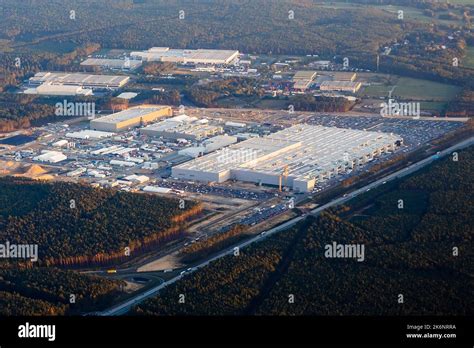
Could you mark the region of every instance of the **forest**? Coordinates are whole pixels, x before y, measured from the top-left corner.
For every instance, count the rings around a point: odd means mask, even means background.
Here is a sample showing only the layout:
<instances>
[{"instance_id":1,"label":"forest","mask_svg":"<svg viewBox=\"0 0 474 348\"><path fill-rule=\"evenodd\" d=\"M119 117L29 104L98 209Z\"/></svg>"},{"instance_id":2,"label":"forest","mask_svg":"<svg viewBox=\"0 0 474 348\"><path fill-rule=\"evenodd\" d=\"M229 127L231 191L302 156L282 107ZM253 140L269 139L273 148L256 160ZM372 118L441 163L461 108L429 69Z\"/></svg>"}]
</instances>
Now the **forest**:
<instances>
[{"instance_id":1,"label":"forest","mask_svg":"<svg viewBox=\"0 0 474 348\"><path fill-rule=\"evenodd\" d=\"M295 111L305 111L328 112L345 112L350 111L355 104L355 102L350 101L343 97L331 97L319 96L303 95L299 95L289 99L288 106L293 105Z\"/></svg>"},{"instance_id":2,"label":"forest","mask_svg":"<svg viewBox=\"0 0 474 348\"><path fill-rule=\"evenodd\" d=\"M255 79L247 78L230 78L222 80L210 82L210 83L202 85L194 85L185 90L185 94L195 105L203 107L217 107L216 101L221 98L232 96L237 97L261 97L264 93L263 89L256 87L257 84Z\"/></svg>"},{"instance_id":3,"label":"forest","mask_svg":"<svg viewBox=\"0 0 474 348\"><path fill-rule=\"evenodd\" d=\"M112 1L85 0L79 3L69 0L64 1L64 6L59 7L44 1L26 1L19 5L15 0L6 0L3 8L8 18L0 25L0 35L13 50L25 50L29 42L50 42L52 47L71 44L89 52L101 47L138 50L156 46L164 46L180 48L215 48L238 49L245 53L303 55L317 53L320 57L346 56L355 62L374 67L376 54L385 45L404 39L410 35L430 33L444 35L448 29L438 25L430 26L426 23L416 23L408 18L401 23L394 14L375 7L337 9L318 6L318 2L283 0L277 3L266 0L215 0L202 3L183 0L174 2L156 1L129 2L127 7ZM434 1L362 1L352 0L351 3L384 5L389 4L412 6L429 10L462 9L464 5L444 4ZM437 57L429 55L419 56L415 52L405 61L395 61L396 66L392 67L390 63L380 65L383 70L392 68L413 70L433 73L432 68L419 64L411 65L420 58L430 59ZM164 67L157 64L151 64L143 67L147 74L155 74ZM69 18L63 8L75 10L75 20ZM180 20L177 15L184 10L184 18ZM469 9L466 5L467 21L470 17ZM27 21L28 16L34 16L35 21ZM436 62L435 64L449 65L449 62ZM293 11L294 16L289 16L289 11Z\"/></svg>"},{"instance_id":4,"label":"forest","mask_svg":"<svg viewBox=\"0 0 474 348\"><path fill-rule=\"evenodd\" d=\"M115 0L85 0L80 2L64 0L61 7L47 1L26 1L19 3L13 0L5 0L3 6L6 20L0 24L0 38L10 41L11 48L22 48L25 42L50 41L80 45L95 43L107 48L146 49L153 46L184 48L219 48L238 49L247 53L305 54L312 51L321 54L334 54L366 46L370 50L400 34L402 30L396 20L382 11L366 9L362 11L340 11L319 7L310 1L298 1L282 0L277 3L266 0L226 0L199 2L183 0L171 2L163 0L155 1L129 2L130 7L119 6ZM379 30L371 30L366 24L368 20ZM288 10L294 10L295 19L289 19ZM180 10L184 10L184 18L179 20ZM75 11L73 20L69 15L71 10ZM36 21L29 21L33 16ZM388 26L387 21L393 25Z\"/></svg>"},{"instance_id":5,"label":"forest","mask_svg":"<svg viewBox=\"0 0 474 348\"><path fill-rule=\"evenodd\" d=\"M58 119L55 116L55 108L51 105L34 102L36 98L32 96L16 94L0 94L0 132L10 132L17 129L30 127L36 122L50 118L51 119Z\"/></svg>"},{"instance_id":6,"label":"forest","mask_svg":"<svg viewBox=\"0 0 474 348\"><path fill-rule=\"evenodd\" d=\"M181 252L180 250L181 261L187 263L191 263L198 260L203 259L211 254L222 250L226 247L234 244L244 237L244 233L246 232L246 227L242 225L235 225L227 231L217 234L205 239L192 244L186 247Z\"/></svg>"},{"instance_id":7,"label":"forest","mask_svg":"<svg viewBox=\"0 0 474 348\"><path fill-rule=\"evenodd\" d=\"M474 115L474 89L467 89L462 92L460 96L449 103L447 107L446 116L459 116L463 117L470 116Z\"/></svg>"},{"instance_id":8,"label":"forest","mask_svg":"<svg viewBox=\"0 0 474 348\"><path fill-rule=\"evenodd\" d=\"M120 261L183 236L186 220L202 212L201 204L186 200L184 209L180 209L178 200L149 194L128 193L111 189L92 188L86 185L58 182L54 183L47 183L18 178L7 177L0 179L0 240L7 240L12 243L37 244L39 252L38 264L42 266L68 266L104 264ZM127 247L130 253L124 253Z\"/></svg>"},{"instance_id":9,"label":"forest","mask_svg":"<svg viewBox=\"0 0 474 348\"><path fill-rule=\"evenodd\" d=\"M171 90L167 91L140 91L140 94L133 98L133 103L153 104L157 104L178 106L181 105L181 98L180 94L178 90Z\"/></svg>"},{"instance_id":10,"label":"forest","mask_svg":"<svg viewBox=\"0 0 474 348\"><path fill-rule=\"evenodd\" d=\"M474 300L471 294L474 281L472 277L474 248L472 248L474 207L474 151L472 147L438 161L408 177L385 185L339 207L325 212L317 217L308 217L295 227L241 250L240 256L227 256L216 261L162 290L159 295L135 307L134 315L229 315L246 314L269 315L472 315L474 311ZM324 256L324 246L335 241L341 243L365 245L365 259L362 263L350 258L329 259ZM185 295L185 303L178 303L179 294Z\"/></svg>"},{"instance_id":11,"label":"forest","mask_svg":"<svg viewBox=\"0 0 474 348\"><path fill-rule=\"evenodd\" d=\"M102 277L92 276L54 268L12 269L0 267L0 316L9 316L75 315L106 308L120 295L120 290L125 284L120 281L106 279Z\"/></svg>"}]
</instances>

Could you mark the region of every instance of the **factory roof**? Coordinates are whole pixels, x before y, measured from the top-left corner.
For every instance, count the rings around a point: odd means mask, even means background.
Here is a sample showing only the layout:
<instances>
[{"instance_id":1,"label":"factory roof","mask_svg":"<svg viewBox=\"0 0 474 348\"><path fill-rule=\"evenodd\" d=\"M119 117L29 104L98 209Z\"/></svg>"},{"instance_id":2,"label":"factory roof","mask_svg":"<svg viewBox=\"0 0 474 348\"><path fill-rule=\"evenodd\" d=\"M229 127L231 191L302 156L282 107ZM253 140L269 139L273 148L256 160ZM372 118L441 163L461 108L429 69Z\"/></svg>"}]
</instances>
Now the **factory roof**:
<instances>
[{"instance_id":1,"label":"factory roof","mask_svg":"<svg viewBox=\"0 0 474 348\"><path fill-rule=\"evenodd\" d=\"M299 80L295 82L293 86L294 89L306 89L310 86L311 82L312 81L306 80Z\"/></svg>"},{"instance_id":2,"label":"factory roof","mask_svg":"<svg viewBox=\"0 0 474 348\"><path fill-rule=\"evenodd\" d=\"M293 77L293 80L312 80L316 77L317 73L316 71L297 71Z\"/></svg>"},{"instance_id":3,"label":"factory roof","mask_svg":"<svg viewBox=\"0 0 474 348\"><path fill-rule=\"evenodd\" d=\"M177 167L217 173L233 168L241 167L265 158L273 153L284 151L300 146L301 144L293 141L267 138L251 138L251 139L235 144L223 149L178 166Z\"/></svg>"},{"instance_id":4,"label":"factory roof","mask_svg":"<svg viewBox=\"0 0 474 348\"><path fill-rule=\"evenodd\" d=\"M66 137L70 138L83 139L100 139L110 137L114 135L114 133L108 132L99 131L91 130L81 130L81 131L66 133Z\"/></svg>"},{"instance_id":5,"label":"factory roof","mask_svg":"<svg viewBox=\"0 0 474 348\"><path fill-rule=\"evenodd\" d=\"M30 82L35 83L42 83L47 82L53 84L63 84L86 85L101 85L105 86L114 85L123 85L129 80L129 76L105 75L99 75L80 73L52 72L37 72L34 76L30 78Z\"/></svg>"},{"instance_id":6,"label":"factory roof","mask_svg":"<svg viewBox=\"0 0 474 348\"><path fill-rule=\"evenodd\" d=\"M302 124L293 126L263 138L253 138L177 166L177 168L215 173L230 169L236 169L276 175L280 175L287 166L289 175L296 179L309 179L333 169L347 162L359 159L399 140L399 136L391 134L339 128L307 125Z\"/></svg>"},{"instance_id":7,"label":"factory roof","mask_svg":"<svg viewBox=\"0 0 474 348\"><path fill-rule=\"evenodd\" d=\"M121 59L113 59L93 58L89 58L80 63L81 65L88 66L100 66L113 68L124 69L133 69L141 65L143 61L139 60L127 59L129 60Z\"/></svg>"},{"instance_id":8,"label":"factory roof","mask_svg":"<svg viewBox=\"0 0 474 348\"><path fill-rule=\"evenodd\" d=\"M132 99L138 95L138 93L130 92L124 92L122 93L116 97L118 98L125 99L130 100L128 99Z\"/></svg>"},{"instance_id":9,"label":"factory roof","mask_svg":"<svg viewBox=\"0 0 474 348\"><path fill-rule=\"evenodd\" d=\"M347 87L351 87L360 84L360 82L342 81L323 81L321 84L321 86L330 86Z\"/></svg>"},{"instance_id":10,"label":"factory roof","mask_svg":"<svg viewBox=\"0 0 474 348\"><path fill-rule=\"evenodd\" d=\"M294 89L303 89L303 90L308 88L314 79L316 77L317 73L316 71L297 71L293 77L293 81L295 82L293 86Z\"/></svg>"},{"instance_id":11,"label":"factory roof","mask_svg":"<svg viewBox=\"0 0 474 348\"><path fill-rule=\"evenodd\" d=\"M222 127L204 122L203 122L195 117L191 117L186 115L180 115L150 125L141 129L146 133L147 131L154 132L160 132L173 133L197 136L198 137L203 134L207 134L209 132L213 133L219 131Z\"/></svg>"},{"instance_id":12,"label":"factory roof","mask_svg":"<svg viewBox=\"0 0 474 348\"><path fill-rule=\"evenodd\" d=\"M235 50L198 49L170 49L166 47L153 47L146 51L132 52L131 55L141 57L147 59L161 59L166 60L167 58L184 62L188 61L193 62L219 61L223 63L228 62L237 56L239 52Z\"/></svg>"},{"instance_id":13,"label":"factory roof","mask_svg":"<svg viewBox=\"0 0 474 348\"><path fill-rule=\"evenodd\" d=\"M173 190L172 189L163 187L153 186L145 186L143 189L144 192L162 193L169 193Z\"/></svg>"},{"instance_id":14,"label":"factory roof","mask_svg":"<svg viewBox=\"0 0 474 348\"><path fill-rule=\"evenodd\" d=\"M47 151L33 158L33 160L45 162L55 163L60 162L67 159L67 156L60 152L54 151Z\"/></svg>"},{"instance_id":15,"label":"factory roof","mask_svg":"<svg viewBox=\"0 0 474 348\"><path fill-rule=\"evenodd\" d=\"M90 89L85 89L80 86L74 85L64 85L58 84L44 83L34 89L32 93L39 94L74 95L91 95L93 91Z\"/></svg>"},{"instance_id":16,"label":"factory roof","mask_svg":"<svg viewBox=\"0 0 474 348\"><path fill-rule=\"evenodd\" d=\"M92 120L95 121L109 123L113 123L113 124L131 119L138 118L154 112L169 108L169 106L138 106L140 107L135 107L122 111L105 116Z\"/></svg>"}]
</instances>

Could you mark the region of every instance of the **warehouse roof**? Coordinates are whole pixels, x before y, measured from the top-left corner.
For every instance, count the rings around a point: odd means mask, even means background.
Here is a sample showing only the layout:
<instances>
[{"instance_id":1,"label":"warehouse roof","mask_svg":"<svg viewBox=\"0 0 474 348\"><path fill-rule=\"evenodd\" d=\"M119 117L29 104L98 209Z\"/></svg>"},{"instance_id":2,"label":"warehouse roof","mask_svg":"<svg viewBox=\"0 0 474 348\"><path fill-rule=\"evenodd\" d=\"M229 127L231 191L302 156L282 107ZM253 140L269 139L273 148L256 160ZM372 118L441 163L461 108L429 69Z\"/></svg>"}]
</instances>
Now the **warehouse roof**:
<instances>
[{"instance_id":1,"label":"warehouse roof","mask_svg":"<svg viewBox=\"0 0 474 348\"><path fill-rule=\"evenodd\" d=\"M191 49L170 49L166 47L153 47L146 51L132 52L130 56L136 56L148 59L162 59L171 58L181 62L190 61L194 61L194 62L214 60L216 61L227 62L238 56L239 52L235 50L198 49L195 50Z\"/></svg>"},{"instance_id":2,"label":"warehouse roof","mask_svg":"<svg viewBox=\"0 0 474 348\"><path fill-rule=\"evenodd\" d=\"M57 85L49 83L43 83L34 90L38 94L50 94L73 95L91 95L93 91L90 89L84 89L83 87L75 85L71 86L72 85Z\"/></svg>"},{"instance_id":3,"label":"warehouse roof","mask_svg":"<svg viewBox=\"0 0 474 348\"><path fill-rule=\"evenodd\" d=\"M93 130L81 130L81 131L66 133L66 137L70 138L85 139L100 139L110 137L114 135L114 133L109 132L105 132Z\"/></svg>"},{"instance_id":4,"label":"warehouse roof","mask_svg":"<svg viewBox=\"0 0 474 348\"><path fill-rule=\"evenodd\" d=\"M92 120L91 122L95 121L109 123L116 123L125 121L131 119L144 116L154 112L169 108L169 106L139 106L105 116Z\"/></svg>"},{"instance_id":5,"label":"warehouse roof","mask_svg":"<svg viewBox=\"0 0 474 348\"><path fill-rule=\"evenodd\" d=\"M35 83L42 83L47 82L53 84L64 84L87 85L121 85L125 83L129 80L129 76L105 75L97 75L81 73L50 72L39 72L30 78L30 82Z\"/></svg>"},{"instance_id":6,"label":"warehouse roof","mask_svg":"<svg viewBox=\"0 0 474 348\"><path fill-rule=\"evenodd\" d=\"M302 124L293 126L263 138L253 138L177 166L176 168L215 173L230 169L237 169L280 176L286 165L290 176L296 179L310 179L338 167L347 162L372 154L379 149L392 144L401 139L399 136L391 134L339 128L307 125ZM236 162L234 157L240 154Z\"/></svg>"},{"instance_id":7,"label":"warehouse roof","mask_svg":"<svg viewBox=\"0 0 474 348\"><path fill-rule=\"evenodd\" d=\"M93 58L89 58L80 63L82 64L80 65L89 66L101 66L115 68L121 68L119 69L126 68L133 69L141 65L143 61L139 60L135 60L131 59L127 60L121 59L113 59Z\"/></svg>"},{"instance_id":8,"label":"warehouse roof","mask_svg":"<svg viewBox=\"0 0 474 348\"><path fill-rule=\"evenodd\" d=\"M297 71L293 77L293 80L312 80L316 77L317 73L316 71Z\"/></svg>"},{"instance_id":9,"label":"warehouse roof","mask_svg":"<svg viewBox=\"0 0 474 348\"><path fill-rule=\"evenodd\" d=\"M327 88L328 89L336 89L334 90L341 89L352 89L356 90L356 89L360 88L361 84L360 82L342 81L323 81L320 86L321 89Z\"/></svg>"}]
</instances>

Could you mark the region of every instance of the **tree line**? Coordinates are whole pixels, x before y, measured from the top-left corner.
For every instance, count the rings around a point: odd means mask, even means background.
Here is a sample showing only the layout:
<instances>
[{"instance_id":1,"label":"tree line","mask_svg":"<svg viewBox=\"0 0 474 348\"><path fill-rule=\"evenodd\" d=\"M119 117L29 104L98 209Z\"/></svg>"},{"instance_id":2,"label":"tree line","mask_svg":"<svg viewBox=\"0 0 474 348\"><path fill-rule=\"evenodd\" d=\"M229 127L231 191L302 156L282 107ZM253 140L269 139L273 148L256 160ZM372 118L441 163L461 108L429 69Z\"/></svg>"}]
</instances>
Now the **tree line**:
<instances>
[{"instance_id":1,"label":"tree line","mask_svg":"<svg viewBox=\"0 0 474 348\"><path fill-rule=\"evenodd\" d=\"M180 209L178 199L165 198L150 194L135 194L109 189L100 189L78 184L66 183L47 183L9 177L0 179L0 202L18 202L10 209L0 210L0 239L19 243L38 244L39 252L39 264L45 266L59 265L64 266L103 264L120 261L161 245L184 235L186 222L194 216L202 212L201 204L191 201L185 201L185 209Z\"/></svg>"},{"instance_id":2,"label":"tree line","mask_svg":"<svg viewBox=\"0 0 474 348\"><path fill-rule=\"evenodd\" d=\"M348 202L345 206L322 213L319 217L309 217L297 226L240 251L240 256L227 256L216 261L162 290L159 295L137 306L133 313L137 315L235 315L249 313L262 315L472 315L473 302L471 293L474 252L471 247L473 232L473 188L474 148L458 152L458 162L448 157L407 178L385 185L382 189ZM328 258L325 254L325 247L332 242L363 245L365 249L364 262L359 262L353 258ZM400 209L400 199L404 205Z\"/></svg>"}]
</instances>

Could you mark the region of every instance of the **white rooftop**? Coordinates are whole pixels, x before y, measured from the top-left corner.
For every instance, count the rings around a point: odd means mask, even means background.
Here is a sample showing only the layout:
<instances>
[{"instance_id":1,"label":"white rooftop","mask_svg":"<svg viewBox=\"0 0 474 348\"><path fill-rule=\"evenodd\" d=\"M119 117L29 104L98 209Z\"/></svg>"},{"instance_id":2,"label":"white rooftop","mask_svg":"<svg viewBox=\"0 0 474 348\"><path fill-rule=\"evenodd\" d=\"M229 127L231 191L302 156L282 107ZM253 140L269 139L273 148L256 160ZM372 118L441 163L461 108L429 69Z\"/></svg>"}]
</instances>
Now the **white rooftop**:
<instances>
[{"instance_id":1,"label":"white rooftop","mask_svg":"<svg viewBox=\"0 0 474 348\"><path fill-rule=\"evenodd\" d=\"M30 82L35 83L43 83L72 85L85 86L91 85L102 86L120 86L128 82L129 78L128 76L109 75L100 75L81 73L53 72L37 72L34 76L30 78Z\"/></svg>"},{"instance_id":2,"label":"white rooftop","mask_svg":"<svg viewBox=\"0 0 474 348\"><path fill-rule=\"evenodd\" d=\"M149 114L169 107L167 106L139 106L141 107L136 107L125 110L105 116L96 119L93 121L99 121L105 123L110 123L114 124L118 122L122 122L131 119L144 116Z\"/></svg>"},{"instance_id":3,"label":"white rooftop","mask_svg":"<svg viewBox=\"0 0 474 348\"><path fill-rule=\"evenodd\" d=\"M204 49L171 49L167 47L153 47L146 51L139 51L130 53L132 57L139 57L145 60L156 60L167 61L199 63L218 63L224 64L229 63L233 60L238 57L240 51L232 50Z\"/></svg>"},{"instance_id":4,"label":"white rooftop","mask_svg":"<svg viewBox=\"0 0 474 348\"><path fill-rule=\"evenodd\" d=\"M293 126L262 138L252 138L230 146L224 149L179 165L174 168L216 173L228 170L243 170L279 176L287 166L289 177L306 180L328 172L348 162L361 159L365 156L371 156L380 149L393 144L402 137L393 134L301 124ZM233 158L235 154L240 156L237 161L226 160L226 156Z\"/></svg>"},{"instance_id":5,"label":"white rooftop","mask_svg":"<svg viewBox=\"0 0 474 348\"><path fill-rule=\"evenodd\" d=\"M142 64L142 61L138 60L128 59L129 60L121 59L115 59L93 58L88 58L82 62L81 61L81 65L88 66L98 66L114 68L121 69L132 69L136 68Z\"/></svg>"},{"instance_id":6,"label":"white rooftop","mask_svg":"<svg viewBox=\"0 0 474 348\"><path fill-rule=\"evenodd\" d=\"M110 137L114 135L114 134L115 133L92 130L81 130L81 131L66 133L66 137L70 138L83 139L100 139Z\"/></svg>"}]
</instances>

